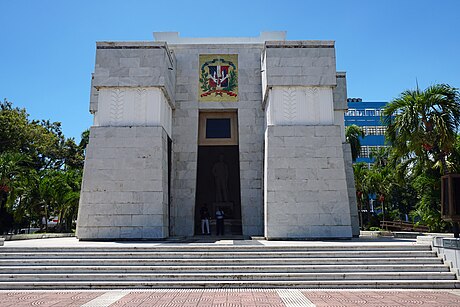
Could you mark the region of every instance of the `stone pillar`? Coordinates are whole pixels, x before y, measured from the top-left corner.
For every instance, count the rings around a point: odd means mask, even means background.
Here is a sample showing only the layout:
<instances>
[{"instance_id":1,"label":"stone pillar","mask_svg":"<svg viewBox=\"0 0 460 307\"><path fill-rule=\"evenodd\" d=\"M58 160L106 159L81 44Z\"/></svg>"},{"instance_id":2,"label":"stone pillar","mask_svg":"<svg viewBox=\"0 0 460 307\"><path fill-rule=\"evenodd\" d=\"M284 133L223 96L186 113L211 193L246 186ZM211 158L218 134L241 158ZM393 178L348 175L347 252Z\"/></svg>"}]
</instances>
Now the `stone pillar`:
<instances>
[{"instance_id":1,"label":"stone pillar","mask_svg":"<svg viewBox=\"0 0 460 307\"><path fill-rule=\"evenodd\" d=\"M174 93L175 83L174 60L165 43L147 43L97 43L96 67L92 82L90 110L94 115L94 125L90 130L90 139L87 149L77 225L77 237L81 240L141 239L159 239L168 237L169 231L168 200L168 139L171 135L172 110L174 106Z\"/></svg>"},{"instance_id":2,"label":"stone pillar","mask_svg":"<svg viewBox=\"0 0 460 307\"><path fill-rule=\"evenodd\" d=\"M352 231L353 237L359 237L360 234L359 221L356 192L354 176L352 156L351 153L351 148L349 143L343 143L343 149L345 164L345 169L347 182L348 196L350 208L352 227Z\"/></svg>"},{"instance_id":3,"label":"stone pillar","mask_svg":"<svg viewBox=\"0 0 460 307\"><path fill-rule=\"evenodd\" d=\"M347 97L346 76L346 72L337 72L336 78L337 82L337 86L333 89L334 103L335 124L341 126L341 134L343 146L343 152L345 163L345 168L347 183L349 204L350 208L353 237L359 237L360 233L359 224L359 220L357 204L355 185L351 152L351 148L349 143L346 143L345 135L344 116L348 108Z\"/></svg>"},{"instance_id":4,"label":"stone pillar","mask_svg":"<svg viewBox=\"0 0 460 307\"><path fill-rule=\"evenodd\" d=\"M303 41L301 42L267 42L262 57L262 77L264 104L266 115L264 183L265 237L269 239L287 238L291 239L320 238L352 238L351 218L342 144L343 127L335 124L334 99L333 91L337 85L336 76L334 43L327 41Z\"/></svg>"}]
</instances>

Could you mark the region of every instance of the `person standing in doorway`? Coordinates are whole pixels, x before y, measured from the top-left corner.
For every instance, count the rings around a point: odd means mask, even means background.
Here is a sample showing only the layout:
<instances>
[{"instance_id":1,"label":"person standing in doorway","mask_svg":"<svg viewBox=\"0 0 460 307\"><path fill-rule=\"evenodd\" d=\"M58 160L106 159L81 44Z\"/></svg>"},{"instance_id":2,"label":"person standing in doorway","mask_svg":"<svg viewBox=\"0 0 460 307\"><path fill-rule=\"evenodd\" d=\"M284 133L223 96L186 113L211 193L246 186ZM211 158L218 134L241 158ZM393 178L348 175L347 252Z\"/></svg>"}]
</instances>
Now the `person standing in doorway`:
<instances>
[{"instance_id":1,"label":"person standing in doorway","mask_svg":"<svg viewBox=\"0 0 460 307\"><path fill-rule=\"evenodd\" d=\"M210 235L210 231L209 224L210 215L206 204L203 204L203 205L200 210L201 225L202 235L206 234L209 235ZM205 230L206 228L206 232L205 234Z\"/></svg>"},{"instance_id":2,"label":"person standing in doorway","mask_svg":"<svg viewBox=\"0 0 460 307\"><path fill-rule=\"evenodd\" d=\"M217 208L215 215L216 221L217 235L224 235L224 213L220 206Z\"/></svg>"}]
</instances>

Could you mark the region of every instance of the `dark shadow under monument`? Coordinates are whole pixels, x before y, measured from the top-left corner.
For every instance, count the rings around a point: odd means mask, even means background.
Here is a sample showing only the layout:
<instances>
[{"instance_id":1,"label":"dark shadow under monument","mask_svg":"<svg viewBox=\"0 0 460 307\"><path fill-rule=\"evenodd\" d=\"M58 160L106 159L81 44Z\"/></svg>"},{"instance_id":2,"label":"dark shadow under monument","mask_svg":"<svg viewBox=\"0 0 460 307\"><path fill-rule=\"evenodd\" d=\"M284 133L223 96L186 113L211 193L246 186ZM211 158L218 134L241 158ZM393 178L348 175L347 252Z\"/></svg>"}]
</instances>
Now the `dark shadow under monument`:
<instances>
[{"instance_id":1,"label":"dark shadow under monument","mask_svg":"<svg viewBox=\"0 0 460 307\"><path fill-rule=\"evenodd\" d=\"M225 235L241 235L242 231L241 226L241 211L240 188L239 153L238 145L232 146L199 146L198 151L198 159L197 182L195 213L195 234L200 234L201 230L200 209L203 204L207 205L212 218L211 225L211 231L214 235L216 231L215 224L215 212L220 206L225 214Z\"/></svg>"}]
</instances>

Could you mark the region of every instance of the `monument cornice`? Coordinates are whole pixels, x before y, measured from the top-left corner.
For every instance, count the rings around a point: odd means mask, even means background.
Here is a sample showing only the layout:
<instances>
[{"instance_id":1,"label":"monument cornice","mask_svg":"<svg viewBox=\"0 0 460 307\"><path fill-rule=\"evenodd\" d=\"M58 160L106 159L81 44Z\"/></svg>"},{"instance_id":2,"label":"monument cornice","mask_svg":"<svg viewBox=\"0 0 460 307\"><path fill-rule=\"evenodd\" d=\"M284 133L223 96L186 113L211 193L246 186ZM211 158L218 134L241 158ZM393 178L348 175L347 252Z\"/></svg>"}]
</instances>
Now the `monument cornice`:
<instances>
[{"instance_id":1,"label":"monument cornice","mask_svg":"<svg viewBox=\"0 0 460 307\"><path fill-rule=\"evenodd\" d=\"M165 49L169 59L171 65L174 61L171 55L171 51L170 51L166 42L160 41L117 41L119 42L111 41L101 41L96 43L96 49Z\"/></svg>"},{"instance_id":2,"label":"monument cornice","mask_svg":"<svg viewBox=\"0 0 460 307\"><path fill-rule=\"evenodd\" d=\"M272 48L334 48L335 46L335 41L329 40L325 41L321 40L304 40L302 41L266 41L265 44L265 49Z\"/></svg>"}]
</instances>

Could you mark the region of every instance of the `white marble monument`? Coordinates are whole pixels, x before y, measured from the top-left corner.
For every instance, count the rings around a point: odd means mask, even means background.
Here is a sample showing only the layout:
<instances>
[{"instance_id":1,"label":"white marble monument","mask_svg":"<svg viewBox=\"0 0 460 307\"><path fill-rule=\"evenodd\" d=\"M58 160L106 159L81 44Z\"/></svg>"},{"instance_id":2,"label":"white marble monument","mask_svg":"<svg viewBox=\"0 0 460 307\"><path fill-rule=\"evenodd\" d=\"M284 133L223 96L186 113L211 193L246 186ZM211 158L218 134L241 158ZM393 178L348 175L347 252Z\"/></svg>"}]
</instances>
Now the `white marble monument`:
<instances>
[{"instance_id":1,"label":"white marble monument","mask_svg":"<svg viewBox=\"0 0 460 307\"><path fill-rule=\"evenodd\" d=\"M226 213L226 234L240 234L248 236L264 236L268 239L295 239L350 238L359 234L356 203L349 145L345 143L343 114L347 110L345 73L336 71L334 41L286 41L284 32L266 32L251 38L182 38L175 32L154 33L155 41L137 42L97 42L96 63L91 85L90 111L94 116L85 164L76 236L81 240L148 240L198 234L200 223L199 211L203 204L207 204L211 212L220 205ZM225 178L213 175L213 166L224 160L226 165Z\"/></svg>"}]
</instances>

